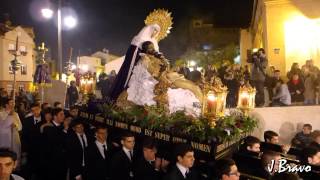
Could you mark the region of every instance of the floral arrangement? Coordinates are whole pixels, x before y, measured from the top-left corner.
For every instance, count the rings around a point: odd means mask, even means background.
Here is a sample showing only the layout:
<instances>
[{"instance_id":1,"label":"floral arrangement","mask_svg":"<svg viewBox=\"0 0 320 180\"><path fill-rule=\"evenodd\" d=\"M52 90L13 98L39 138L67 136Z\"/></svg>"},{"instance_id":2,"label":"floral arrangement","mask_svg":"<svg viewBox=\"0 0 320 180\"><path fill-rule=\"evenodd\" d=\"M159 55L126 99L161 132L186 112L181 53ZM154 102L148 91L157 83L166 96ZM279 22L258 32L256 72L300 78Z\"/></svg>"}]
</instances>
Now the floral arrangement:
<instances>
[{"instance_id":1,"label":"floral arrangement","mask_svg":"<svg viewBox=\"0 0 320 180\"><path fill-rule=\"evenodd\" d=\"M105 104L100 104L98 107L105 116L107 118L113 119L137 125L141 127L164 132L169 132L172 134L183 137L189 137L200 141L207 140L223 143L224 142L239 139L243 135L250 133L256 128L258 124L256 119L246 116L240 110L232 110L227 115L215 120L216 124L213 128L208 119L204 117L196 118L186 115L184 111L178 111L169 115L165 113L165 109L154 106L134 106L128 109L124 110L117 109L116 106Z\"/></svg>"}]
</instances>

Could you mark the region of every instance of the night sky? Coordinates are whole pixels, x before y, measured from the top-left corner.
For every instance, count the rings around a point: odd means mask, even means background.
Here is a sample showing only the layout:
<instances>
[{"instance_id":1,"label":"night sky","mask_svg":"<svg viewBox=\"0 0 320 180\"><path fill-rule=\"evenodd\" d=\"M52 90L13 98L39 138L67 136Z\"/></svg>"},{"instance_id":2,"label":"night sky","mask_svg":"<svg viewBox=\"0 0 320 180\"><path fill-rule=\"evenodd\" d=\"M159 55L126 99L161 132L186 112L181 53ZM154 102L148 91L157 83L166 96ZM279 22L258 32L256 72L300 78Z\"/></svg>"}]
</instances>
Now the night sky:
<instances>
[{"instance_id":1,"label":"night sky","mask_svg":"<svg viewBox=\"0 0 320 180\"><path fill-rule=\"evenodd\" d=\"M202 17L206 19L206 23L211 23L216 27L230 27L235 28L246 27L250 24L253 0L63 0L65 6L72 7L77 14L78 24L76 28L67 31L63 31L64 56L66 56L68 47L73 47L76 53L80 50L81 55L87 55L103 48L109 49L110 53L118 55L123 55L128 47L131 40L139 31L144 25L144 19L153 9L164 8L172 12L174 24L170 34L167 38L160 42L160 49L165 55L171 59L176 58L183 54L189 45L184 42L186 37L185 30L189 25L192 18ZM36 34L36 42L38 43L43 41L47 43L52 50L52 57L56 58L57 34L56 22L52 20L45 22L40 16L41 4L48 0L1 0L0 7L0 14L9 13L11 21L15 25L33 26ZM58 0L51 0L55 4Z\"/></svg>"}]
</instances>

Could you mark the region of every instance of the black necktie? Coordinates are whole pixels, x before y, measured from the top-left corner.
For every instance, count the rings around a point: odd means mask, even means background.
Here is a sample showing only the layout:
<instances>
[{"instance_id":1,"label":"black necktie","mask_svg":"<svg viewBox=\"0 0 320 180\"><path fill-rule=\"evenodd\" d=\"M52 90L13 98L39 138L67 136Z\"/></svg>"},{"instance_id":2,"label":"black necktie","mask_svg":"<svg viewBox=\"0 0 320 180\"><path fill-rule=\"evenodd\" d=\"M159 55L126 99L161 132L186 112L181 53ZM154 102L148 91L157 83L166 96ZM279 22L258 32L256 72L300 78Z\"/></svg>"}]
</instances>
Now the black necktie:
<instances>
[{"instance_id":1,"label":"black necktie","mask_svg":"<svg viewBox=\"0 0 320 180\"><path fill-rule=\"evenodd\" d=\"M130 157L131 162L133 159L133 154L131 150L129 151Z\"/></svg>"},{"instance_id":2,"label":"black necktie","mask_svg":"<svg viewBox=\"0 0 320 180\"><path fill-rule=\"evenodd\" d=\"M103 145L104 156L106 160L107 157L107 152L106 145Z\"/></svg>"},{"instance_id":3,"label":"black necktie","mask_svg":"<svg viewBox=\"0 0 320 180\"><path fill-rule=\"evenodd\" d=\"M189 178L191 174L189 170L187 171L186 171L185 175L185 179Z\"/></svg>"},{"instance_id":4,"label":"black necktie","mask_svg":"<svg viewBox=\"0 0 320 180\"><path fill-rule=\"evenodd\" d=\"M84 148L85 150L86 144L85 143L84 136L82 135L80 135L82 143L83 150Z\"/></svg>"},{"instance_id":5,"label":"black necktie","mask_svg":"<svg viewBox=\"0 0 320 180\"><path fill-rule=\"evenodd\" d=\"M154 169L155 165L155 161L149 161L149 162L152 166Z\"/></svg>"}]
</instances>

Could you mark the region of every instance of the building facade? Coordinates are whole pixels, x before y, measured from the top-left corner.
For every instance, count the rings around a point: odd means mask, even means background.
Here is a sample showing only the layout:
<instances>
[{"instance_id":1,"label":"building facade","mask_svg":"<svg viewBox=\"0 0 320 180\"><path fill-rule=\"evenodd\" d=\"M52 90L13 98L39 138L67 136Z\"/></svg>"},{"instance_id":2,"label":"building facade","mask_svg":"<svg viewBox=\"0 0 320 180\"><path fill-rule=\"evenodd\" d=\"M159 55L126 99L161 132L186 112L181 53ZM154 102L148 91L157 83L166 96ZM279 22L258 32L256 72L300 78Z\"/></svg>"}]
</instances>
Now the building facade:
<instances>
[{"instance_id":1,"label":"building facade","mask_svg":"<svg viewBox=\"0 0 320 180\"><path fill-rule=\"evenodd\" d=\"M269 65L274 66L281 71L283 75L291 68L292 63L297 62L300 66L304 65L306 60L313 59L315 65L320 66L320 0L256 0L254 4L252 21L249 28L241 30L240 46L241 54L241 61L245 63L248 49L260 48L261 47L265 49L269 60Z\"/></svg>"},{"instance_id":2,"label":"building facade","mask_svg":"<svg viewBox=\"0 0 320 180\"><path fill-rule=\"evenodd\" d=\"M16 86L17 90L21 88L25 90L31 90L32 86L33 79L33 75L35 70L35 52L34 50L35 46L34 37L34 33L32 28L28 28L17 26L6 32L0 34L0 87L5 88L9 93L13 88L13 74L11 65L10 61L14 59L13 55L9 53L9 49L15 48L16 44L16 40L18 36L18 47L20 50L24 50L28 53L24 56L20 56L17 58L21 63L21 68L16 72L16 76L17 84Z\"/></svg>"}]
</instances>

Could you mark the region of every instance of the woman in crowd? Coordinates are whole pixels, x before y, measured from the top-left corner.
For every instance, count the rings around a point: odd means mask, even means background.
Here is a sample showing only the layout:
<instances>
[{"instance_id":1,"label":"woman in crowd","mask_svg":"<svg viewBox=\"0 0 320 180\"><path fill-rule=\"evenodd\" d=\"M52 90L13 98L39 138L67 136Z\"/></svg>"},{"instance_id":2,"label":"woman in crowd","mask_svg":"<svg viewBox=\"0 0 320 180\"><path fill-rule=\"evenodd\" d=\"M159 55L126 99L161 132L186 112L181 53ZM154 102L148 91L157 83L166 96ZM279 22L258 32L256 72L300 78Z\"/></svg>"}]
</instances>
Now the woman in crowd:
<instances>
[{"instance_id":1,"label":"woman in crowd","mask_svg":"<svg viewBox=\"0 0 320 180\"><path fill-rule=\"evenodd\" d=\"M299 75L300 74L293 74L292 77L288 83L288 87L290 92L291 98L292 103L302 104L304 101L304 96L303 94L305 90L303 81L302 80Z\"/></svg>"},{"instance_id":2,"label":"woman in crowd","mask_svg":"<svg viewBox=\"0 0 320 180\"><path fill-rule=\"evenodd\" d=\"M300 68L299 69L299 64L295 62L296 63L293 63L290 70L287 74L288 79L292 79L293 75L297 74L303 82L302 73L302 72Z\"/></svg>"}]
</instances>

